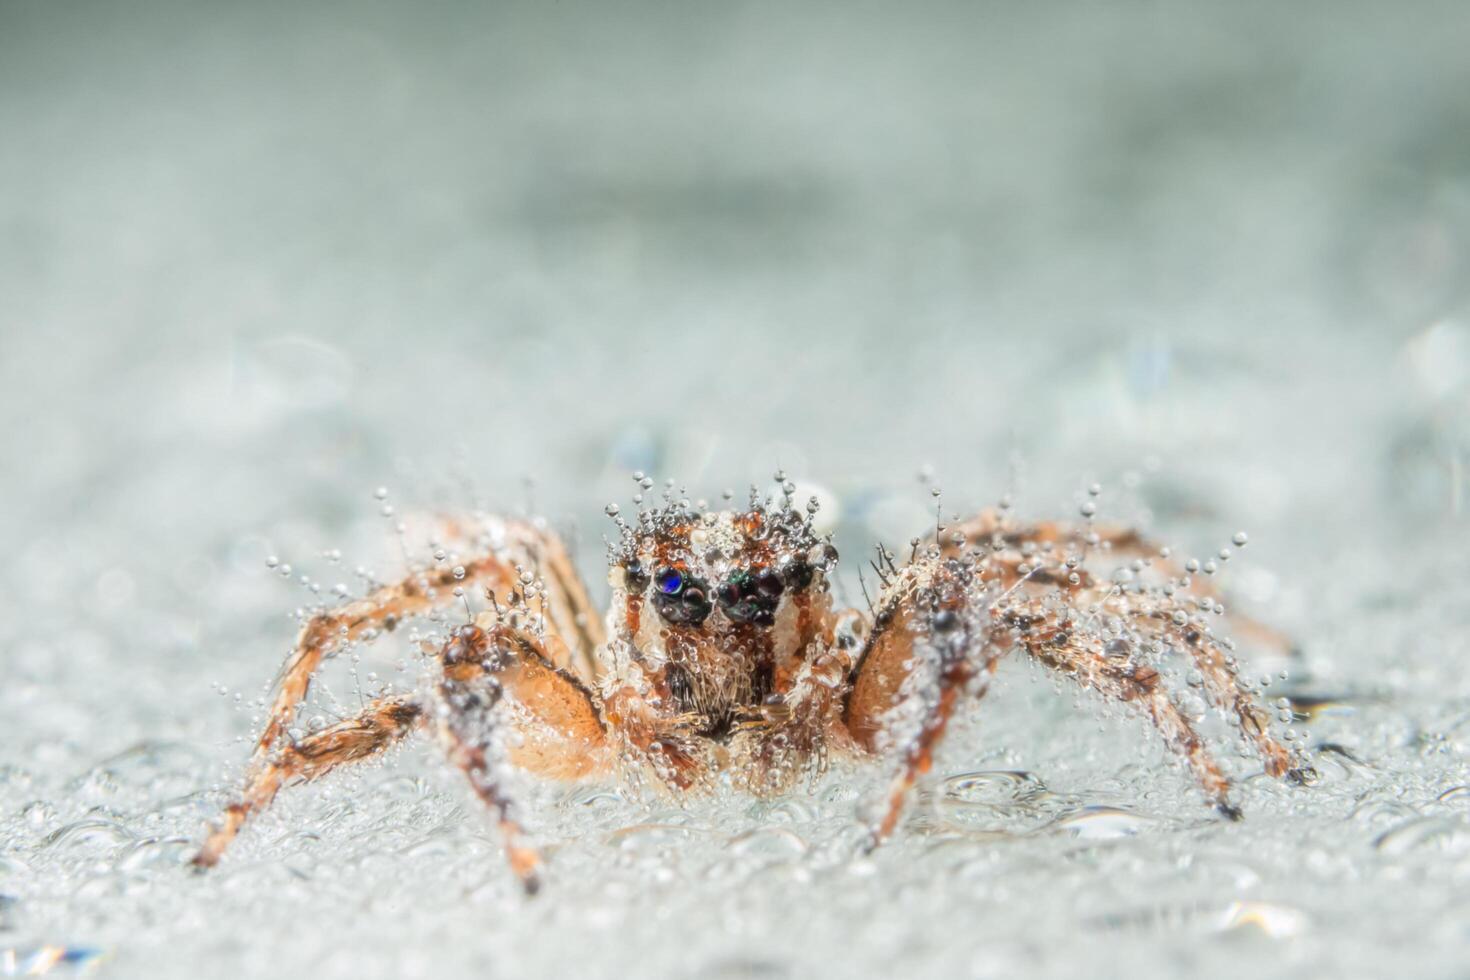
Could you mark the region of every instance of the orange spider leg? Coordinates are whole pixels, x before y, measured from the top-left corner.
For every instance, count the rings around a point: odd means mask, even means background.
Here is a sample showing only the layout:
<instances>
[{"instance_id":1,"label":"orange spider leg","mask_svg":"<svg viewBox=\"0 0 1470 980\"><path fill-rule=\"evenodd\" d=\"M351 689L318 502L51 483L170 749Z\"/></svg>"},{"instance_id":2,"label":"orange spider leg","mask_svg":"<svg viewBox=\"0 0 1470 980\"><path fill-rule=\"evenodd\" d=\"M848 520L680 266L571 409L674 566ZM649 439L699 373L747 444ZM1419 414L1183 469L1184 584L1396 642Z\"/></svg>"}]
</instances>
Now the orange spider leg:
<instances>
[{"instance_id":1,"label":"orange spider leg","mask_svg":"<svg viewBox=\"0 0 1470 980\"><path fill-rule=\"evenodd\" d=\"M491 518L484 521L497 548L451 567L416 573L397 583L378 588L365 597L314 615L304 626L282 671L278 691L250 762L253 770L263 764L294 718L322 661L349 643L367 640L395 628L409 618L425 615L456 603L455 588L461 587L469 594L487 589L504 599L522 586L517 566L528 571L543 569L547 576L543 598L547 630L559 637L571 637L557 648L566 663L576 658L584 677L591 678L592 650L602 637L600 622L561 541L554 533L525 523Z\"/></svg>"},{"instance_id":2,"label":"orange spider leg","mask_svg":"<svg viewBox=\"0 0 1470 980\"><path fill-rule=\"evenodd\" d=\"M891 836L917 778L931 769L934 753L961 698L979 677L974 696L982 697L1002 652L986 645L972 585L970 565L961 562L928 558L908 567L889 586L857 664L843 717L847 730L859 747L875 755L887 748L899 749L900 766L888 789L883 815L872 829L871 847Z\"/></svg>"},{"instance_id":3,"label":"orange spider leg","mask_svg":"<svg viewBox=\"0 0 1470 980\"><path fill-rule=\"evenodd\" d=\"M489 613L476 625L460 628L442 649L443 679L437 689L439 737L451 762L465 774L475 792L496 814L510 866L529 894L539 889L540 852L527 841L497 767L500 760L543 777L571 780L611 770L605 726L592 694L573 674L554 665L538 638L524 630L497 622ZM499 734L509 727L516 737L502 741Z\"/></svg>"},{"instance_id":4,"label":"orange spider leg","mask_svg":"<svg viewBox=\"0 0 1470 980\"><path fill-rule=\"evenodd\" d=\"M1162 546L1135 529L1120 525L1096 524L1085 528L1063 522L1047 521L1025 524L1011 524L996 509L986 509L976 516L946 527L940 542L945 556L956 555L966 548L978 548L990 552L1007 588L1020 576L1016 566L1027 565L1033 583L1060 586L1070 589L1107 588L1084 566L1065 570L1058 565L1069 553L1094 559L1100 554L1141 559L1167 578L1188 583L1184 591L1193 596L1220 601L1223 595L1205 576L1189 574L1173 557L1165 557ZM1285 655L1294 655L1298 650L1289 636L1245 614L1232 610L1227 616L1233 630L1249 643ZM1038 564L1026 551L1029 546L1055 562ZM1071 583L1068 577L1073 572L1077 573L1078 583ZM1087 540L1088 534L1097 536L1095 545ZM955 534L965 543L956 545Z\"/></svg>"},{"instance_id":5,"label":"orange spider leg","mask_svg":"<svg viewBox=\"0 0 1470 980\"><path fill-rule=\"evenodd\" d=\"M1001 617L1002 624L1015 630L1018 643L1039 663L1112 700L1137 705L1145 712L1173 751L1183 757L1209 801L1229 819L1241 819L1241 812L1229 799L1230 783L1209 752L1200 736L1170 697L1156 669L1107 657L1096 638L1082 633L1050 612L1033 615L1008 613Z\"/></svg>"},{"instance_id":6,"label":"orange spider leg","mask_svg":"<svg viewBox=\"0 0 1470 980\"><path fill-rule=\"evenodd\" d=\"M214 866L249 816L268 808L284 783L295 778L311 781L343 765L364 760L380 753L400 741L423 721L423 710L415 701L402 697L385 697L373 701L356 717L328 727L284 748L250 780L241 799L227 808L219 825L211 832L192 862L199 869Z\"/></svg>"}]
</instances>

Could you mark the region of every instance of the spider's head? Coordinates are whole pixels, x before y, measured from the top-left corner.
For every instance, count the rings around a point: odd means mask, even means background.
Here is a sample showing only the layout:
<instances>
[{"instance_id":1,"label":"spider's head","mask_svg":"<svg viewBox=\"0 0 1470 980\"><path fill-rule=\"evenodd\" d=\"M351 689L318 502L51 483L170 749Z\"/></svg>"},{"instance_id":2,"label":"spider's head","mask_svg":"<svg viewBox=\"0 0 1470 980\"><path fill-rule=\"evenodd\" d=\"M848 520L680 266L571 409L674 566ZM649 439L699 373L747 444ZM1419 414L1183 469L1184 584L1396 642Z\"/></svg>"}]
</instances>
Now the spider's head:
<instances>
[{"instance_id":1,"label":"spider's head","mask_svg":"<svg viewBox=\"0 0 1470 980\"><path fill-rule=\"evenodd\" d=\"M792 507L788 498L771 501L754 500L748 511L704 511L683 502L640 513L637 523L621 522L622 538L610 554L610 582L614 589L613 609L626 609L629 630L638 633L745 633L772 629L786 612L824 591L837 557L835 549L811 530L811 512L803 514Z\"/></svg>"}]
</instances>

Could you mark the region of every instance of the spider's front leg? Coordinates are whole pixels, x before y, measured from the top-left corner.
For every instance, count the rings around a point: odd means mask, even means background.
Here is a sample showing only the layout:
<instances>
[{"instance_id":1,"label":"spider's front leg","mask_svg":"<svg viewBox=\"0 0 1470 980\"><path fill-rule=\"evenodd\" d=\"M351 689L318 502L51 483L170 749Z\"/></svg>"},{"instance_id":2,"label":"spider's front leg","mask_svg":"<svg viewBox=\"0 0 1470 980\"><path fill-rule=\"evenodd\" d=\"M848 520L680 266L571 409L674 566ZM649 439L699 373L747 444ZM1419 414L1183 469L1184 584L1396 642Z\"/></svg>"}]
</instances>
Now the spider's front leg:
<instances>
[{"instance_id":1,"label":"spider's front leg","mask_svg":"<svg viewBox=\"0 0 1470 980\"><path fill-rule=\"evenodd\" d=\"M872 627L856 661L842 719L857 747L875 755L896 754L899 767L889 788L883 814L872 830L872 846L880 843L894 831L905 802L918 776L930 769L934 753L961 698L967 693L982 696L1002 652L986 642L987 619L984 587L968 559L927 556L908 565L887 582L875 608Z\"/></svg>"},{"instance_id":2,"label":"spider's front leg","mask_svg":"<svg viewBox=\"0 0 1470 980\"><path fill-rule=\"evenodd\" d=\"M503 767L508 764L546 778L573 780L611 772L613 756L599 707L590 691L571 673L555 665L537 635L502 621L494 613L483 615L476 624L461 628L445 643L440 653L443 675L433 697L439 737L450 761L464 773L478 797L496 813L510 866L530 894L538 890L540 855L526 840L504 785Z\"/></svg>"}]
</instances>

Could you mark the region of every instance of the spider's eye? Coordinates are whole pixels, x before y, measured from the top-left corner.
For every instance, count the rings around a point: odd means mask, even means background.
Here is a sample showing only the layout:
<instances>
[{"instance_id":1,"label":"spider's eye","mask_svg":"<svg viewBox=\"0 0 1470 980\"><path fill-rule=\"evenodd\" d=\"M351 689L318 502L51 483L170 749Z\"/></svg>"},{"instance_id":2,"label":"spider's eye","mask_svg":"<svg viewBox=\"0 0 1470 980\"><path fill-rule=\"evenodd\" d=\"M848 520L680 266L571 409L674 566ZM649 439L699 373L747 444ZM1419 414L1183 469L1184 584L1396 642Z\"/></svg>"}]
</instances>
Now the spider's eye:
<instances>
[{"instance_id":1,"label":"spider's eye","mask_svg":"<svg viewBox=\"0 0 1470 980\"><path fill-rule=\"evenodd\" d=\"M663 619L671 625L697 627L706 619L712 608L710 601L707 596L707 585L701 580L670 567L662 567L654 575L653 605Z\"/></svg>"},{"instance_id":2,"label":"spider's eye","mask_svg":"<svg viewBox=\"0 0 1470 980\"><path fill-rule=\"evenodd\" d=\"M734 623L768 626L774 624L774 617L784 586L781 576L771 569L761 569L753 573L747 570L742 569L734 571L718 591L718 599L727 618Z\"/></svg>"},{"instance_id":3,"label":"spider's eye","mask_svg":"<svg viewBox=\"0 0 1470 980\"><path fill-rule=\"evenodd\" d=\"M791 558L781 566L781 572L786 584L791 588L798 590L806 589L812 582L814 575L813 567L803 558Z\"/></svg>"},{"instance_id":4,"label":"spider's eye","mask_svg":"<svg viewBox=\"0 0 1470 980\"><path fill-rule=\"evenodd\" d=\"M661 594L669 596L676 596L682 591L685 585L685 579L683 573L673 567L665 567L658 570L655 576L655 583L658 590Z\"/></svg>"},{"instance_id":5,"label":"spider's eye","mask_svg":"<svg viewBox=\"0 0 1470 980\"><path fill-rule=\"evenodd\" d=\"M624 567L625 589L630 593L641 593L646 589L649 583L649 577L647 572L636 559L628 562Z\"/></svg>"},{"instance_id":6,"label":"spider's eye","mask_svg":"<svg viewBox=\"0 0 1470 980\"><path fill-rule=\"evenodd\" d=\"M780 596L784 589L784 584L780 575L771 569L763 569L755 575L755 587L758 594L766 598L775 598Z\"/></svg>"}]
</instances>

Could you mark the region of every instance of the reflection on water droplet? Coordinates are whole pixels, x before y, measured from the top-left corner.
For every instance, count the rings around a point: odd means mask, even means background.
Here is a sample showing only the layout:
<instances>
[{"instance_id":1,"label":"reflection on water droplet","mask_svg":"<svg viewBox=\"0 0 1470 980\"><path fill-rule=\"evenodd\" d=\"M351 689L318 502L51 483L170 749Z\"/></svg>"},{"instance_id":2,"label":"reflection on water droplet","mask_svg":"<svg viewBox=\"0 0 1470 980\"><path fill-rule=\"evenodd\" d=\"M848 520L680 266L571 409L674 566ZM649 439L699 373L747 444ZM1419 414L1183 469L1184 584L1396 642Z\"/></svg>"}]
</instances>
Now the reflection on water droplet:
<instances>
[{"instance_id":1,"label":"reflection on water droplet","mask_svg":"<svg viewBox=\"0 0 1470 980\"><path fill-rule=\"evenodd\" d=\"M768 827L745 832L730 839L730 849L732 853L743 856L787 858L796 858L807 852L810 847L802 837L787 829L776 827Z\"/></svg>"},{"instance_id":2,"label":"reflection on water droplet","mask_svg":"<svg viewBox=\"0 0 1470 980\"><path fill-rule=\"evenodd\" d=\"M1273 939L1290 938L1304 930L1308 923L1306 915L1299 910L1285 906L1256 902L1233 902L1222 914L1218 927L1219 931L1227 931L1253 928Z\"/></svg>"},{"instance_id":3,"label":"reflection on water droplet","mask_svg":"<svg viewBox=\"0 0 1470 980\"><path fill-rule=\"evenodd\" d=\"M62 970L70 972L89 972L105 955L101 950L84 947L54 946L0 948L0 976L39 976Z\"/></svg>"},{"instance_id":4,"label":"reflection on water droplet","mask_svg":"<svg viewBox=\"0 0 1470 980\"><path fill-rule=\"evenodd\" d=\"M1460 807L1470 806L1470 786L1461 785L1442 792L1437 798L1438 803Z\"/></svg>"},{"instance_id":5,"label":"reflection on water droplet","mask_svg":"<svg viewBox=\"0 0 1470 980\"><path fill-rule=\"evenodd\" d=\"M1462 817L1419 817L1394 826L1374 839L1374 847L1381 853L1389 855L1401 855L1424 848L1463 851L1470 843L1470 830Z\"/></svg>"},{"instance_id":6,"label":"reflection on water droplet","mask_svg":"<svg viewBox=\"0 0 1470 980\"><path fill-rule=\"evenodd\" d=\"M103 819L89 819L70 823L47 836L41 843L42 848L59 847L63 848L82 847L111 847L136 841L136 835L125 827L112 821Z\"/></svg>"},{"instance_id":7,"label":"reflection on water droplet","mask_svg":"<svg viewBox=\"0 0 1470 980\"><path fill-rule=\"evenodd\" d=\"M1139 835L1148 825L1156 822L1152 819L1118 807L1091 805L1068 813L1049 825L1050 829L1062 831L1080 839L1097 840L1115 839Z\"/></svg>"},{"instance_id":8,"label":"reflection on water droplet","mask_svg":"<svg viewBox=\"0 0 1470 980\"><path fill-rule=\"evenodd\" d=\"M1048 792L1045 786L1038 777L1028 772L1016 770L994 770L969 772L950 777L943 782L941 789L943 799L948 802L995 804L1015 803L1034 799Z\"/></svg>"}]
</instances>

